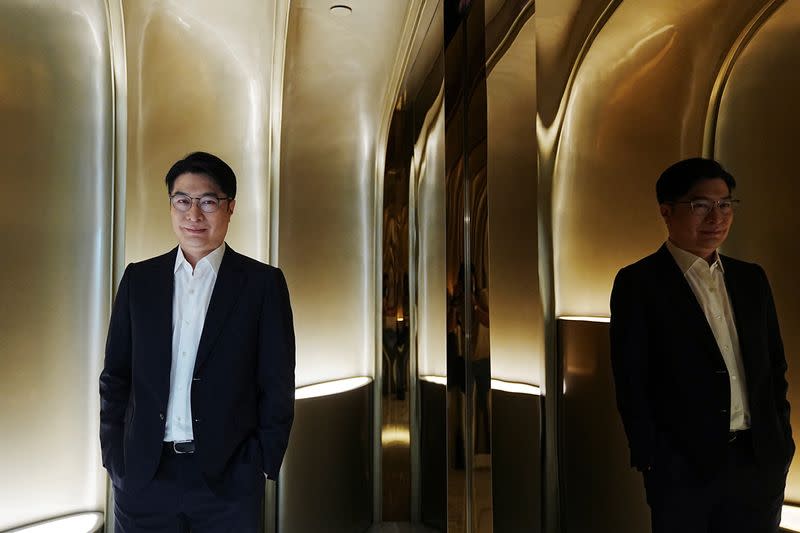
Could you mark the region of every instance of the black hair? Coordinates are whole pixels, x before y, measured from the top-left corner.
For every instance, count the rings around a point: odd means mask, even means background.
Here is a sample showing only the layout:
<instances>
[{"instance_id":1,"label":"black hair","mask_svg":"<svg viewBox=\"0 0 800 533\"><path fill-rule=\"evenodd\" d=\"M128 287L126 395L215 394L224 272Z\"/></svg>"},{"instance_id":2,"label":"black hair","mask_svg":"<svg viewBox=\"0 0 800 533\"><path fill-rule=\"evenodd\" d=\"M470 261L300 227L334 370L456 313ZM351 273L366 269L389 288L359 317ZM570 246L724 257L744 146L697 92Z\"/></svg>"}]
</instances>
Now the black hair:
<instances>
[{"instance_id":1,"label":"black hair","mask_svg":"<svg viewBox=\"0 0 800 533\"><path fill-rule=\"evenodd\" d=\"M714 160L700 157L696 157L680 161L667 168L661 175L656 184L656 194L659 204L677 201L686 194L699 181L718 178L724 180L731 194L737 185L733 176L723 168L721 164Z\"/></svg>"},{"instance_id":2,"label":"black hair","mask_svg":"<svg viewBox=\"0 0 800 533\"><path fill-rule=\"evenodd\" d=\"M174 183L179 176L186 173L201 174L209 177L220 189L228 198L235 198L236 192L236 180L235 173L228 164L218 157L210 153L197 151L189 154L184 158L174 163L166 175L165 181L169 195L172 194Z\"/></svg>"}]
</instances>

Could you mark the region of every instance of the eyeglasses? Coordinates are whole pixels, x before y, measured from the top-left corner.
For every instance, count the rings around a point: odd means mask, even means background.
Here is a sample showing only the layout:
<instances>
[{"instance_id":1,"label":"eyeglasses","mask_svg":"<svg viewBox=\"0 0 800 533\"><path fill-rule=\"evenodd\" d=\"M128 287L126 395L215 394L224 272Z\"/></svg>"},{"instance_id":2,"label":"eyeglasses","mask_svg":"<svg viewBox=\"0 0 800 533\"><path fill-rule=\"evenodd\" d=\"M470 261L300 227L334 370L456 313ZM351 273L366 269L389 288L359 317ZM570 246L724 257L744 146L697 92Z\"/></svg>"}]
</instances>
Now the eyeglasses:
<instances>
[{"instance_id":1,"label":"eyeglasses","mask_svg":"<svg viewBox=\"0 0 800 533\"><path fill-rule=\"evenodd\" d=\"M741 200L735 199L723 199L714 201L703 199L696 199L698 200L682 201L674 201L668 203L675 204L688 204L692 213L693 214L699 217L705 217L710 214L714 207L718 208L721 214L726 215L730 215L739 204Z\"/></svg>"},{"instance_id":2,"label":"eyeglasses","mask_svg":"<svg viewBox=\"0 0 800 533\"><path fill-rule=\"evenodd\" d=\"M219 208L221 201L234 199L229 197L218 197L211 195L206 195L199 197L192 197L183 193L177 193L170 196L171 205L177 210L181 212L188 212L191 208L194 202L197 201L198 205L202 212L207 213L211 213L216 212Z\"/></svg>"}]
</instances>

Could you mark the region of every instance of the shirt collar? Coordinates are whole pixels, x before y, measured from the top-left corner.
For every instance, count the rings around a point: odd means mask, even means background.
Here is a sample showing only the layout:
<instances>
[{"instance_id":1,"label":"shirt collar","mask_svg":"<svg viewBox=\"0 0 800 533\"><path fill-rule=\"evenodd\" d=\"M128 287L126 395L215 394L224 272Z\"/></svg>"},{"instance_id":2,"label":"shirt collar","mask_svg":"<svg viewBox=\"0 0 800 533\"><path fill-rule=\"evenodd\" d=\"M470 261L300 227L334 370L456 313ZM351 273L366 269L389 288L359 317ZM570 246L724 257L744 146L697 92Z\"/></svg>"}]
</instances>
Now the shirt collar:
<instances>
[{"instance_id":1,"label":"shirt collar","mask_svg":"<svg viewBox=\"0 0 800 533\"><path fill-rule=\"evenodd\" d=\"M716 249L714 252L714 261L709 265L704 259L678 247L668 239L666 242L666 246L672 255L684 275L695 265L696 265L698 261L701 261L703 265L707 265L709 270L713 270L715 266L724 274L724 270L720 255Z\"/></svg>"},{"instance_id":2,"label":"shirt collar","mask_svg":"<svg viewBox=\"0 0 800 533\"><path fill-rule=\"evenodd\" d=\"M212 268L215 274L218 274L226 248L226 244L223 242L220 246L198 261L197 266L199 266L205 262ZM174 273L177 273L180 268L184 266L190 273L194 270L191 265L186 259L179 245L178 247L174 269Z\"/></svg>"}]
</instances>

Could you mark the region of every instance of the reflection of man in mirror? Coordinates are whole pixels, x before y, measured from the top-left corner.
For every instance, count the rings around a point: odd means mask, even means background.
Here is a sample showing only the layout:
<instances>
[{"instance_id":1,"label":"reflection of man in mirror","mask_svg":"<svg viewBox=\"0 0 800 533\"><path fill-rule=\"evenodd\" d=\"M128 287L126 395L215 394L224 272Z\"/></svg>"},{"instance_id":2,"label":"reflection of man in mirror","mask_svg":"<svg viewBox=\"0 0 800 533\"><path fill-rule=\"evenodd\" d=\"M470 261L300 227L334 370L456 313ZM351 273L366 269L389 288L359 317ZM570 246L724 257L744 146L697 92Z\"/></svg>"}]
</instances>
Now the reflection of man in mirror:
<instances>
[{"instance_id":1,"label":"reflection of man in mirror","mask_svg":"<svg viewBox=\"0 0 800 533\"><path fill-rule=\"evenodd\" d=\"M632 465L643 473L654 532L697 533L705 532L746 533L778 531L786 474L794 451L787 398L786 364L773 297L762 267L721 255L718 250L727 237L738 201L732 197L736 180L714 160L695 158L676 163L663 172L656 186L657 197L669 236L665 244L655 253L618 272L611 297L611 348L618 406L628 438Z\"/></svg>"}]
</instances>

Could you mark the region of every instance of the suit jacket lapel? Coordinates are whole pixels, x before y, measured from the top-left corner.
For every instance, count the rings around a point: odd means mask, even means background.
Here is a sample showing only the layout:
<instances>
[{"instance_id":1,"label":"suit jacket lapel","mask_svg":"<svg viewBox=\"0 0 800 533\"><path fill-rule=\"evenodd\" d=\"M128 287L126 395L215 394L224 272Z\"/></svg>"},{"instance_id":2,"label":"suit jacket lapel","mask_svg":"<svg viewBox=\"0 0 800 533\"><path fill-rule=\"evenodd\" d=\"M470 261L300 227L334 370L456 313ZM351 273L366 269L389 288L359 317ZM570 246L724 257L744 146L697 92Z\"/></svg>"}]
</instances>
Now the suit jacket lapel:
<instances>
[{"instance_id":1,"label":"suit jacket lapel","mask_svg":"<svg viewBox=\"0 0 800 533\"><path fill-rule=\"evenodd\" d=\"M697 338L701 340L707 352L720 361L723 361L719 347L704 312L693 291L680 268L665 245L662 245L658 252L659 262L662 269L662 275L656 283L663 283L665 290L673 296L674 307L667 312L676 316L684 316L688 318L687 322L691 324L695 331Z\"/></svg>"},{"instance_id":2,"label":"suit jacket lapel","mask_svg":"<svg viewBox=\"0 0 800 533\"><path fill-rule=\"evenodd\" d=\"M147 290L141 292L147 299L143 307L148 310L149 324L147 328L156 344L152 363L155 368L154 383L165 407L169 396L172 350L173 325L172 321L174 288L174 269L177 247L171 251L163 255L154 266L156 270L154 275L147 275L148 283Z\"/></svg>"},{"instance_id":3,"label":"suit jacket lapel","mask_svg":"<svg viewBox=\"0 0 800 533\"><path fill-rule=\"evenodd\" d=\"M227 246L221 263L207 312L200 340L194 369L196 373L208 359L219 335L239 296L244 283L244 275L242 271L238 254Z\"/></svg>"},{"instance_id":4,"label":"suit jacket lapel","mask_svg":"<svg viewBox=\"0 0 800 533\"><path fill-rule=\"evenodd\" d=\"M749 327L759 323L758 318L749 316L754 310L752 301L748 301L747 293L748 287L737 264L732 261L725 261L726 257L722 257L725 275L725 283L733 312L737 335L739 342L740 352L747 376L753 376L755 371L753 367L755 360L751 357L752 351L750 344L752 337Z\"/></svg>"}]
</instances>

